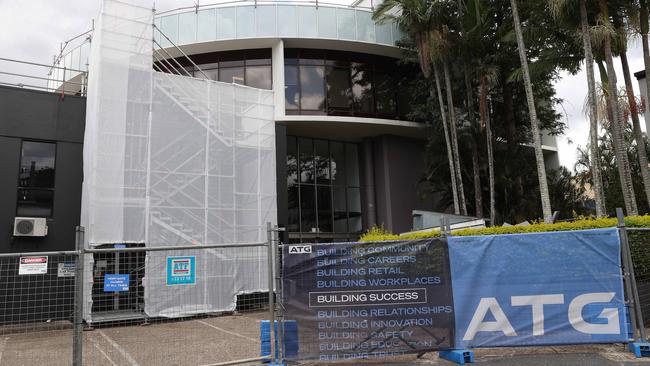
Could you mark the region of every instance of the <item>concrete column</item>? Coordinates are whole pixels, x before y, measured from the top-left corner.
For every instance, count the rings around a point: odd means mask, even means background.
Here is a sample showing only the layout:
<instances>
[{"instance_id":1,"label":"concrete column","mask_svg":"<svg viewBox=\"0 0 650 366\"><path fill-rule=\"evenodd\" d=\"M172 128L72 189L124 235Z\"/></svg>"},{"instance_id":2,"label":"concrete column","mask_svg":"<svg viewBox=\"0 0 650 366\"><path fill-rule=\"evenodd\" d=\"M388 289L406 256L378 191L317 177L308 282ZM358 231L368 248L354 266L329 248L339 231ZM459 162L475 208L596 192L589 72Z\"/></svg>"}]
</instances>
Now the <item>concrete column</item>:
<instances>
[{"instance_id":1,"label":"concrete column","mask_svg":"<svg viewBox=\"0 0 650 366\"><path fill-rule=\"evenodd\" d=\"M272 79L274 95L275 116L276 118L285 116L285 93L284 70L284 45L282 39L278 39L272 48Z\"/></svg>"},{"instance_id":2,"label":"concrete column","mask_svg":"<svg viewBox=\"0 0 650 366\"><path fill-rule=\"evenodd\" d=\"M365 193L365 207L367 223L367 227L370 228L377 224L377 220L375 198L375 183L374 164L372 140L366 137L363 141L363 173L364 182L363 182Z\"/></svg>"}]
</instances>

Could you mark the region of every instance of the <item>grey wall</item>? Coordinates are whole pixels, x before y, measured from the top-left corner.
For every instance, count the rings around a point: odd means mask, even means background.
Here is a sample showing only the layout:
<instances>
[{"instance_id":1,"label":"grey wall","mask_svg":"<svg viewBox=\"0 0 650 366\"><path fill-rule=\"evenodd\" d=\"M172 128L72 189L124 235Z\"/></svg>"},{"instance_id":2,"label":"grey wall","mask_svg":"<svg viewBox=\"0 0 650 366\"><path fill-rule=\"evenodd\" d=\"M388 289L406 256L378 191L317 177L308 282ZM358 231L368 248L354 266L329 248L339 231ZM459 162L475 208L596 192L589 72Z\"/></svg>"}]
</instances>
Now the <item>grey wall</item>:
<instances>
[{"instance_id":1,"label":"grey wall","mask_svg":"<svg viewBox=\"0 0 650 366\"><path fill-rule=\"evenodd\" d=\"M66 95L64 99L57 94L0 86L0 158L0 252L20 252L70 250L74 249L74 227L79 224L81 200L83 138L84 133L86 98ZM30 140L56 142L55 183L53 216L48 221L48 235L43 238L13 237L13 220L16 215L16 205L21 143L22 140Z\"/></svg>"},{"instance_id":2,"label":"grey wall","mask_svg":"<svg viewBox=\"0 0 650 366\"><path fill-rule=\"evenodd\" d=\"M411 210L432 210L433 206L431 199L424 200L420 197L419 182L423 173L424 163L425 141L389 135L383 135L373 139L375 190L377 213L377 224L382 225L391 232L398 233L409 231L412 226Z\"/></svg>"}]
</instances>

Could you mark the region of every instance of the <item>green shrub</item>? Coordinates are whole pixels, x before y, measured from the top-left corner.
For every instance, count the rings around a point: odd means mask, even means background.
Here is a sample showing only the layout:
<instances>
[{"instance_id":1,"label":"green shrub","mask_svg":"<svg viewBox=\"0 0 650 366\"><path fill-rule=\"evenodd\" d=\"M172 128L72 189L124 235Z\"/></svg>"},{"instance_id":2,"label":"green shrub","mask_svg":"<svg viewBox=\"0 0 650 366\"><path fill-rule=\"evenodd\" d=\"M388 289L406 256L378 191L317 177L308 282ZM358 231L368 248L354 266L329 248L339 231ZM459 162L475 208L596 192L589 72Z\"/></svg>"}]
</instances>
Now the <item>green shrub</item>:
<instances>
[{"instance_id":1,"label":"green shrub","mask_svg":"<svg viewBox=\"0 0 650 366\"><path fill-rule=\"evenodd\" d=\"M526 226L498 226L483 228L477 228L461 229L452 231L452 236L493 235L524 233L539 232L562 231L592 229L612 227L616 226L617 222L617 218L603 218L599 219L591 218L581 218L572 222L563 222L552 224L536 223ZM374 227L360 237L360 241L365 242L378 241L418 239L440 236L440 231L436 230L428 232L420 232L401 235L392 234L383 228ZM650 228L650 216L647 215L643 216L632 216L624 218L627 227L643 227Z\"/></svg>"}]
</instances>

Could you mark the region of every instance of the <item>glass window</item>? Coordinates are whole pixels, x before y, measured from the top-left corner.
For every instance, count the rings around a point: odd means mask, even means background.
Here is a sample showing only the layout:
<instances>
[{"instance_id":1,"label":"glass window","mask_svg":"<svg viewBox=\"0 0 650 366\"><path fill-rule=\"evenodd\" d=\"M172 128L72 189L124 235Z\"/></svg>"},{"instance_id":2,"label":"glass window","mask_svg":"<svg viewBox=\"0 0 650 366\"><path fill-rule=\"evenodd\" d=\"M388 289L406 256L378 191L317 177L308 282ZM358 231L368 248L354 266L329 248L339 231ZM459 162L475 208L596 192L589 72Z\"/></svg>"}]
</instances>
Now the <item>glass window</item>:
<instances>
[{"instance_id":1,"label":"glass window","mask_svg":"<svg viewBox=\"0 0 650 366\"><path fill-rule=\"evenodd\" d=\"M299 32L299 37L316 37L318 33L317 30L318 19L317 18L318 11L315 7L309 6L298 6Z\"/></svg>"},{"instance_id":2,"label":"glass window","mask_svg":"<svg viewBox=\"0 0 650 366\"><path fill-rule=\"evenodd\" d=\"M305 138L299 138L298 140L300 171L300 184L307 183L312 184L315 182L314 178L315 176L313 158L313 140Z\"/></svg>"},{"instance_id":3,"label":"glass window","mask_svg":"<svg viewBox=\"0 0 650 366\"><path fill-rule=\"evenodd\" d=\"M362 216L361 209L360 192L360 188L348 188L348 204L349 226L349 231L354 233L361 232L362 228Z\"/></svg>"},{"instance_id":4,"label":"glass window","mask_svg":"<svg viewBox=\"0 0 650 366\"><path fill-rule=\"evenodd\" d=\"M327 92L328 110L334 112L342 110L346 111L350 109L350 73L349 68L328 67L327 78Z\"/></svg>"},{"instance_id":5,"label":"glass window","mask_svg":"<svg viewBox=\"0 0 650 366\"><path fill-rule=\"evenodd\" d=\"M297 25L296 6L280 5L277 6L278 22L278 36L283 37L295 37L297 33Z\"/></svg>"},{"instance_id":6,"label":"glass window","mask_svg":"<svg viewBox=\"0 0 650 366\"><path fill-rule=\"evenodd\" d=\"M179 44L184 44L191 43L196 41L196 14L193 10L192 11L179 14L179 31L178 40Z\"/></svg>"},{"instance_id":7,"label":"glass window","mask_svg":"<svg viewBox=\"0 0 650 366\"><path fill-rule=\"evenodd\" d=\"M54 188L54 180L55 158L56 144L52 143L37 142L31 141L24 141L22 145L21 160L19 179L19 187L29 187Z\"/></svg>"},{"instance_id":8,"label":"glass window","mask_svg":"<svg viewBox=\"0 0 650 366\"><path fill-rule=\"evenodd\" d=\"M288 231L300 231L299 191L298 180L298 167L297 140L295 137L289 136L287 138L287 178L288 200Z\"/></svg>"},{"instance_id":9,"label":"glass window","mask_svg":"<svg viewBox=\"0 0 650 366\"><path fill-rule=\"evenodd\" d=\"M354 110L364 113L369 113L374 112L374 100L372 88L372 71L371 71L360 66L353 66L351 70L352 74L352 92L353 96Z\"/></svg>"},{"instance_id":10,"label":"glass window","mask_svg":"<svg viewBox=\"0 0 650 366\"><path fill-rule=\"evenodd\" d=\"M236 8L218 8L217 11L217 39L230 39L235 38L236 12Z\"/></svg>"},{"instance_id":11,"label":"glass window","mask_svg":"<svg viewBox=\"0 0 650 366\"><path fill-rule=\"evenodd\" d=\"M246 66L245 72L246 80L246 85L253 87L265 89L272 89L272 83L271 66Z\"/></svg>"},{"instance_id":12,"label":"glass window","mask_svg":"<svg viewBox=\"0 0 650 366\"><path fill-rule=\"evenodd\" d=\"M355 10L337 8L337 16L338 20L337 24L338 28L338 35L339 39L344 39L355 40Z\"/></svg>"},{"instance_id":13,"label":"glass window","mask_svg":"<svg viewBox=\"0 0 650 366\"><path fill-rule=\"evenodd\" d=\"M236 6L237 18L236 22L237 32L237 38L246 38L255 37L255 8L252 6Z\"/></svg>"},{"instance_id":14,"label":"glass window","mask_svg":"<svg viewBox=\"0 0 650 366\"><path fill-rule=\"evenodd\" d=\"M206 9L198 12L197 17L197 41L207 41L216 39L217 26L216 15L216 9Z\"/></svg>"},{"instance_id":15,"label":"glass window","mask_svg":"<svg viewBox=\"0 0 650 366\"><path fill-rule=\"evenodd\" d=\"M347 207L346 188L342 187L334 186L332 190L333 196L333 232L340 233L344 233L348 232L347 217Z\"/></svg>"},{"instance_id":16,"label":"glass window","mask_svg":"<svg viewBox=\"0 0 650 366\"><path fill-rule=\"evenodd\" d=\"M288 231L293 232L300 231L300 220L299 197L299 188L296 184L295 186L288 187Z\"/></svg>"},{"instance_id":17,"label":"glass window","mask_svg":"<svg viewBox=\"0 0 650 366\"><path fill-rule=\"evenodd\" d=\"M325 102L325 92L324 67L320 66L300 66L300 79L301 99L300 97L301 105L301 109L306 110L316 110L323 111Z\"/></svg>"},{"instance_id":18,"label":"glass window","mask_svg":"<svg viewBox=\"0 0 650 366\"><path fill-rule=\"evenodd\" d=\"M276 6L258 6L256 10L257 20L257 36L276 36Z\"/></svg>"},{"instance_id":19,"label":"glass window","mask_svg":"<svg viewBox=\"0 0 650 366\"><path fill-rule=\"evenodd\" d=\"M316 203L315 186L310 184L300 184L300 203L301 232L312 232L312 228L313 229L317 228L316 215Z\"/></svg>"},{"instance_id":20,"label":"glass window","mask_svg":"<svg viewBox=\"0 0 650 366\"><path fill-rule=\"evenodd\" d=\"M352 232L357 233L362 230L360 191L358 181L352 180L357 186L351 186L345 178L346 174L358 177L358 172L351 172L352 167L358 168L358 161L345 161L349 159L357 159L357 145L348 143L287 136L287 147L288 219L289 231L312 232L317 229L321 232L347 233Z\"/></svg>"},{"instance_id":21,"label":"glass window","mask_svg":"<svg viewBox=\"0 0 650 366\"><path fill-rule=\"evenodd\" d=\"M244 84L244 67L228 67L224 68L219 68L219 81L225 82L229 83Z\"/></svg>"},{"instance_id":22,"label":"glass window","mask_svg":"<svg viewBox=\"0 0 650 366\"><path fill-rule=\"evenodd\" d=\"M51 217L53 209L53 190L39 189L18 189L18 198L16 215L20 217Z\"/></svg>"},{"instance_id":23,"label":"glass window","mask_svg":"<svg viewBox=\"0 0 650 366\"><path fill-rule=\"evenodd\" d=\"M298 66L285 66L285 106L287 110L298 110L300 107L299 103L300 101L299 97L298 76Z\"/></svg>"},{"instance_id":24,"label":"glass window","mask_svg":"<svg viewBox=\"0 0 650 366\"><path fill-rule=\"evenodd\" d=\"M318 10L318 32L320 38L330 38L335 39L337 38L336 13L336 8L326 7L319 7Z\"/></svg>"},{"instance_id":25,"label":"glass window","mask_svg":"<svg viewBox=\"0 0 650 366\"><path fill-rule=\"evenodd\" d=\"M326 232L332 232L332 207L331 186L323 186L319 185L317 188L317 197L318 219L318 227L319 231Z\"/></svg>"},{"instance_id":26,"label":"glass window","mask_svg":"<svg viewBox=\"0 0 650 366\"><path fill-rule=\"evenodd\" d=\"M297 141L295 137L289 136L287 138L287 187L295 187L298 183L298 166L297 161L298 157L297 152L297 147L296 145Z\"/></svg>"},{"instance_id":27,"label":"glass window","mask_svg":"<svg viewBox=\"0 0 650 366\"><path fill-rule=\"evenodd\" d=\"M52 217L54 188L56 144L51 143L28 141L23 141L22 145L21 158L19 172L17 212L17 216Z\"/></svg>"},{"instance_id":28,"label":"glass window","mask_svg":"<svg viewBox=\"0 0 650 366\"><path fill-rule=\"evenodd\" d=\"M338 142L330 142L331 161L330 164L332 185L346 185L345 174L345 157L344 143Z\"/></svg>"},{"instance_id":29,"label":"glass window","mask_svg":"<svg viewBox=\"0 0 650 366\"><path fill-rule=\"evenodd\" d=\"M376 110L378 114L393 116L395 115L396 102L395 101L395 92L394 83L390 75L385 73L380 72L375 74L375 92Z\"/></svg>"},{"instance_id":30,"label":"glass window","mask_svg":"<svg viewBox=\"0 0 650 366\"><path fill-rule=\"evenodd\" d=\"M348 143L345 147L346 153L346 166L347 186L360 186L359 175L358 156L357 145Z\"/></svg>"},{"instance_id":31,"label":"glass window","mask_svg":"<svg viewBox=\"0 0 650 366\"><path fill-rule=\"evenodd\" d=\"M315 154L314 155L314 160L316 175L317 184L330 184L330 167L328 141L324 140L315 140L314 143Z\"/></svg>"}]
</instances>

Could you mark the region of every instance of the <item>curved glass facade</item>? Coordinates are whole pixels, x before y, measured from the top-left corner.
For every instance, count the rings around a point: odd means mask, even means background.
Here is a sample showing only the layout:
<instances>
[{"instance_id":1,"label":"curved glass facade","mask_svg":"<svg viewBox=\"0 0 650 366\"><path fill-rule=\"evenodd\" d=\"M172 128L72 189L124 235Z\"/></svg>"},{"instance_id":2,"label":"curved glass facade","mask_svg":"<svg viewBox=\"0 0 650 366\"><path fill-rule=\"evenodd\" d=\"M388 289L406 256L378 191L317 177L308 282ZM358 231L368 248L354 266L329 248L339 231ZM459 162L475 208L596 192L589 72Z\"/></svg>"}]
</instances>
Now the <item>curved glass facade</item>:
<instances>
[{"instance_id":1,"label":"curved glass facade","mask_svg":"<svg viewBox=\"0 0 650 366\"><path fill-rule=\"evenodd\" d=\"M287 115L315 115L348 116L406 120L412 120L410 104L415 96L412 92L412 83L418 74L418 70L412 67L400 65L396 59L374 55L339 51L308 49L285 49L285 64L284 69L285 107ZM189 56L210 79L266 89L272 89L271 49L253 49L249 50L209 53ZM195 77L205 77L182 59L176 59Z\"/></svg>"},{"instance_id":2,"label":"curved glass facade","mask_svg":"<svg viewBox=\"0 0 650 366\"><path fill-rule=\"evenodd\" d=\"M193 10L155 17L155 25L177 45L218 40L256 38L267 37L336 39L380 44L393 46L404 36L393 23L383 24L375 24L372 20L372 11L345 7L308 5L274 4L255 5L247 4L203 9L197 11ZM156 40L163 48L171 45L169 41L157 37Z\"/></svg>"}]
</instances>

